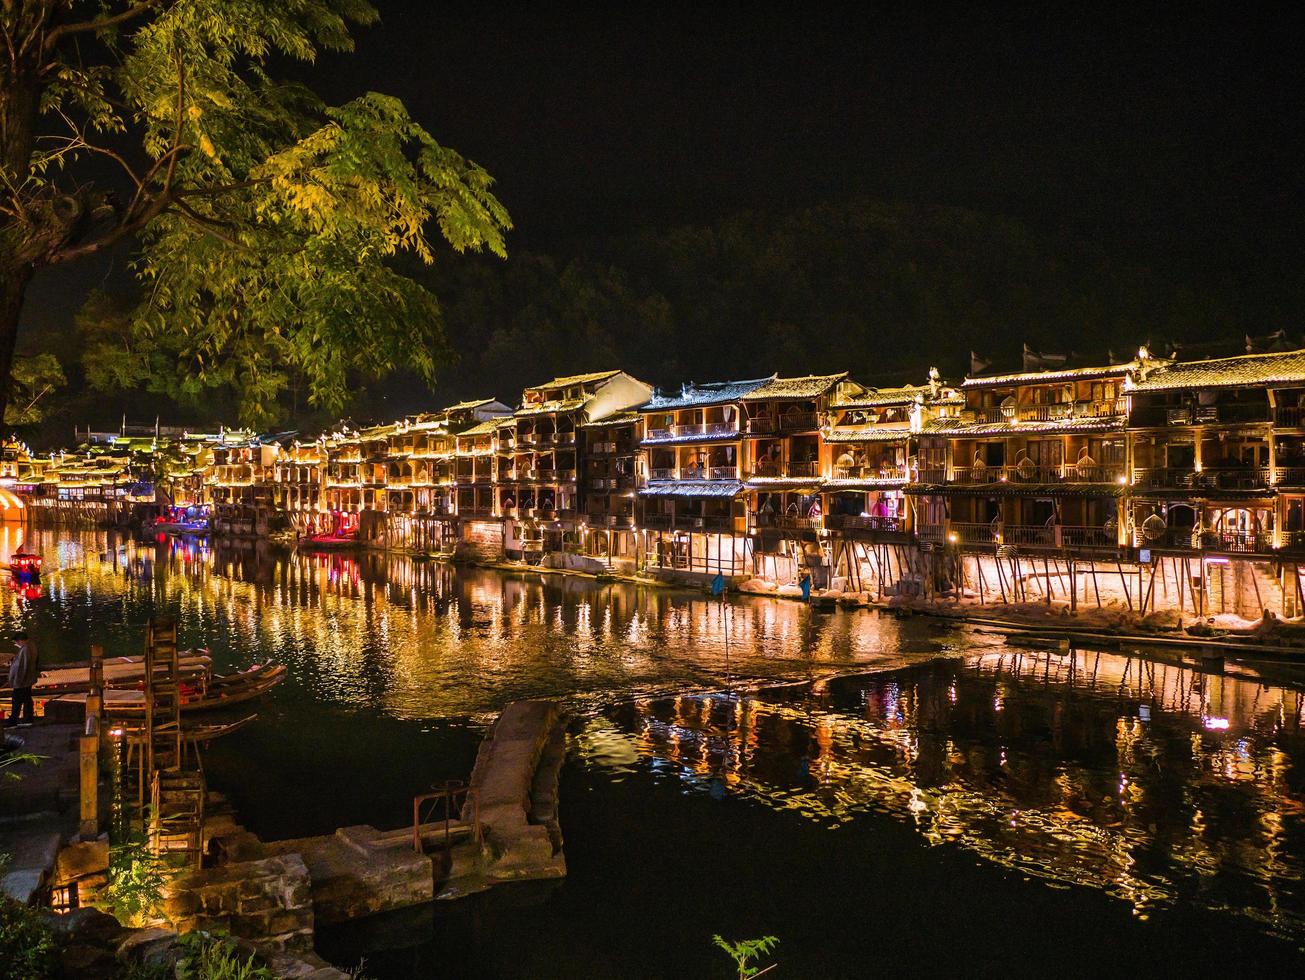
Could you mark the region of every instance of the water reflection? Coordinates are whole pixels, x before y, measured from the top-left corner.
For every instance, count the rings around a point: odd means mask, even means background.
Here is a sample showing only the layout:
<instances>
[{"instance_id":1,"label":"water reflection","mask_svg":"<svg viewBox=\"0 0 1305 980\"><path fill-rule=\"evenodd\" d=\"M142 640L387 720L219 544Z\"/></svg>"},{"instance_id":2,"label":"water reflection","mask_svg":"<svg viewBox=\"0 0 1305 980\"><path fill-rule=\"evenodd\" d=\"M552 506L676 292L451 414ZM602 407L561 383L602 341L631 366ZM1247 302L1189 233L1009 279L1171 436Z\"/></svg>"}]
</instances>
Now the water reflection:
<instances>
[{"instance_id":1,"label":"water reflection","mask_svg":"<svg viewBox=\"0 0 1305 980\"><path fill-rule=\"evenodd\" d=\"M1169 905L1238 910L1296 938L1305 937L1302 694L1297 687L1102 653L1049 654L1008 649L996 639L918 619L899 621L867 612L814 614L798 604L761 599L721 604L693 594L542 575L507 575L380 555L289 555L259 544L233 548L168 537L141 541L93 532L0 534L0 559L20 544L45 556L44 598L5 597L0 627L29 626L50 662L83 657L88 643L103 642L111 655L138 649L146 617L159 611L178 617L183 645L209 646L219 666L235 666L274 657L291 666L291 679L259 707L261 721L215 747L210 767L255 829L276 837L323 832L346 822L396 826L412 797L436 779L465 774L475 747L474 728L514 697L566 698L590 717L576 738L578 764L610 781L651 773L696 794L741 798L837 831L873 813L912 827L920 838L1050 882L1093 886L1125 901L1141 916Z\"/></svg>"},{"instance_id":2,"label":"water reflection","mask_svg":"<svg viewBox=\"0 0 1305 980\"><path fill-rule=\"evenodd\" d=\"M1105 889L1143 915L1176 901L1243 912L1293 936L1305 936L1305 774L1302 770L1302 693L1298 690L1104 653L1040 654L1007 650L907 667L871 677L830 679L809 689L782 689L747 695L686 696L620 707L587 724L577 742L585 764L617 773L649 768L697 793L734 793L836 829L870 810L910 823L930 845L956 845L1029 876Z\"/></svg>"},{"instance_id":3,"label":"water reflection","mask_svg":"<svg viewBox=\"0 0 1305 980\"><path fill-rule=\"evenodd\" d=\"M220 665L242 665L272 657L291 665L294 683L318 700L348 707L378 708L395 718L436 718L493 713L513 697L554 696L585 705L628 696L707 688L749 679L804 679L876 664L897 664L956 647L955 633L922 620L901 622L866 612L815 614L801 605L761 599L722 604L691 593L540 574L510 575L374 553L302 555L272 549L264 542L218 549L203 541L162 536L143 541L104 533L32 531L26 543L46 555L48 598L44 603L7 606L5 620L24 617L42 631L51 660L84 658L86 641L103 641L111 654L132 650L147 616L160 609L178 617L183 644L209 647Z\"/></svg>"}]
</instances>

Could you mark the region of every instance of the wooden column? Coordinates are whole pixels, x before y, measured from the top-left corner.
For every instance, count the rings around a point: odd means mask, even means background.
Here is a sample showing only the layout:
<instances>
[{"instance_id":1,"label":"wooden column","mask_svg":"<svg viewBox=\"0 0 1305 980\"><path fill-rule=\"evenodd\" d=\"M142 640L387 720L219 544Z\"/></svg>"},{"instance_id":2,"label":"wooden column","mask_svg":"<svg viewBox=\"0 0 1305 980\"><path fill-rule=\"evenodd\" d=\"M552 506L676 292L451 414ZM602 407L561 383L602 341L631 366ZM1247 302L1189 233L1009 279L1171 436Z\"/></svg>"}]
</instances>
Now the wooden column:
<instances>
[{"instance_id":1,"label":"wooden column","mask_svg":"<svg viewBox=\"0 0 1305 980\"><path fill-rule=\"evenodd\" d=\"M87 717L87 733L79 738L79 832L84 841L99 836L99 750L100 738L98 718Z\"/></svg>"}]
</instances>

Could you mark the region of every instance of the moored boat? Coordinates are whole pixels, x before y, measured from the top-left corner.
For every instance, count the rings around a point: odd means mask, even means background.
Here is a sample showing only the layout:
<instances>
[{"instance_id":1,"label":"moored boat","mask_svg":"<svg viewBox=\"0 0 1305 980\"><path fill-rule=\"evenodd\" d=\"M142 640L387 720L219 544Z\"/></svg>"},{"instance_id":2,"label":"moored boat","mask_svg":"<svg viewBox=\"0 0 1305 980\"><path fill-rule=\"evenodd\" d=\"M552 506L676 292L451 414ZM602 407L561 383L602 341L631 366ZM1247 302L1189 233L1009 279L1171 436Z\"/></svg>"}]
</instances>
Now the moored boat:
<instances>
[{"instance_id":1,"label":"moored boat","mask_svg":"<svg viewBox=\"0 0 1305 980\"><path fill-rule=\"evenodd\" d=\"M284 680L288 671L284 665L267 663L231 674L215 676L205 683L182 682L180 708L183 713L199 712L220 709L245 702L269 692ZM109 688L103 692L103 710L108 717L143 717L146 706L144 689ZM37 693L37 699L48 705L85 703L87 691L73 691L42 698Z\"/></svg>"}]
</instances>

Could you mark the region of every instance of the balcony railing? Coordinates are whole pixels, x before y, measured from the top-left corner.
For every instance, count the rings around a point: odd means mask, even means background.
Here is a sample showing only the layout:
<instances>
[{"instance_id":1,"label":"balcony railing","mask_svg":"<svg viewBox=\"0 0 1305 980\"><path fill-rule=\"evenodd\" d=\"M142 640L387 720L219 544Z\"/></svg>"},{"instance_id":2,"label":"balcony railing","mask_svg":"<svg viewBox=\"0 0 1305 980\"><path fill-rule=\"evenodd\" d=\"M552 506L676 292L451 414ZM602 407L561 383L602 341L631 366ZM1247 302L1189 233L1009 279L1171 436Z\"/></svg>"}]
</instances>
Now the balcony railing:
<instances>
[{"instance_id":1,"label":"balcony railing","mask_svg":"<svg viewBox=\"0 0 1305 980\"><path fill-rule=\"evenodd\" d=\"M902 517L894 517L874 515L852 515L838 514L836 515L826 515L824 519L825 527L830 530L851 531L863 530L899 532L905 529Z\"/></svg>"},{"instance_id":2,"label":"balcony railing","mask_svg":"<svg viewBox=\"0 0 1305 980\"><path fill-rule=\"evenodd\" d=\"M1273 472L1275 485L1280 485L1294 487L1300 487L1305 486L1305 462L1298 461L1275 467Z\"/></svg>"},{"instance_id":3,"label":"balcony railing","mask_svg":"<svg viewBox=\"0 0 1305 980\"><path fill-rule=\"evenodd\" d=\"M1126 474L1123 465L1088 463L1069 463L1042 465L1026 460L1019 463L1007 465L992 465L977 463L966 466L951 466L948 472L948 482L959 484L981 484L1002 482L1044 484L1067 482L1092 483L1117 483ZM922 482L935 482L925 479L922 475Z\"/></svg>"},{"instance_id":4,"label":"balcony railing","mask_svg":"<svg viewBox=\"0 0 1305 980\"><path fill-rule=\"evenodd\" d=\"M835 466L833 471L834 479L854 479L906 481L910 480L910 468L902 465L885 464L881 465L869 464L870 465Z\"/></svg>"},{"instance_id":5,"label":"balcony railing","mask_svg":"<svg viewBox=\"0 0 1305 980\"><path fill-rule=\"evenodd\" d=\"M1299 406L1280 406L1275 409L1274 420L1275 424L1282 427L1300 427L1305 425L1305 407Z\"/></svg>"},{"instance_id":6,"label":"balcony railing","mask_svg":"<svg viewBox=\"0 0 1305 980\"><path fill-rule=\"evenodd\" d=\"M1255 489L1267 487L1269 483L1270 469L1264 466L1204 468L1198 471L1193 468L1135 468L1133 474L1133 484L1135 488L1165 489Z\"/></svg>"},{"instance_id":7,"label":"balcony railing","mask_svg":"<svg viewBox=\"0 0 1305 980\"><path fill-rule=\"evenodd\" d=\"M732 531L734 526L732 517L725 515L708 515L678 514L673 516L666 514L647 514L641 519L640 526L652 530L679 529L705 531Z\"/></svg>"},{"instance_id":8,"label":"balcony railing","mask_svg":"<svg viewBox=\"0 0 1305 980\"><path fill-rule=\"evenodd\" d=\"M936 525L922 524L917 527L916 532L916 538L922 542L935 543L942 543L945 539L945 528L941 525Z\"/></svg>"},{"instance_id":9,"label":"balcony railing","mask_svg":"<svg viewBox=\"0 0 1305 980\"><path fill-rule=\"evenodd\" d=\"M977 524L953 522L947 528L947 540L952 543L967 544L998 544L998 527L988 523Z\"/></svg>"},{"instance_id":10,"label":"balcony railing","mask_svg":"<svg viewBox=\"0 0 1305 980\"><path fill-rule=\"evenodd\" d=\"M1264 422L1272 420L1267 402L1266 402L1251 404L1232 403L1211 405L1194 405L1144 406L1134 409L1131 420L1135 426L1176 426L1226 423L1230 424Z\"/></svg>"},{"instance_id":11,"label":"balcony railing","mask_svg":"<svg viewBox=\"0 0 1305 980\"><path fill-rule=\"evenodd\" d=\"M674 480L676 477L676 471L674 467L650 467L648 471L648 476L649 480Z\"/></svg>"},{"instance_id":12,"label":"balcony railing","mask_svg":"<svg viewBox=\"0 0 1305 980\"><path fill-rule=\"evenodd\" d=\"M1058 528L1061 546L1072 548L1114 548L1118 546L1117 534L1114 529L1100 527L1076 526L1062 525Z\"/></svg>"},{"instance_id":13,"label":"balcony railing","mask_svg":"<svg viewBox=\"0 0 1305 980\"><path fill-rule=\"evenodd\" d=\"M753 515L754 527L761 528L807 531L820 529L822 525L822 518L796 515L780 514L757 513Z\"/></svg>"},{"instance_id":14,"label":"balcony railing","mask_svg":"<svg viewBox=\"0 0 1305 980\"><path fill-rule=\"evenodd\" d=\"M722 422L678 424L667 427L649 429L645 439L654 441L687 438L702 438L719 437L728 438L740 434L737 422Z\"/></svg>"},{"instance_id":15,"label":"balcony railing","mask_svg":"<svg viewBox=\"0 0 1305 980\"><path fill-rule=\"evenodd\" d=\"M738 466L705 466L688 465L681 467L680 480L732 480L738 478Z\"/></svg>"},{"instance_id":16,"label":"balcony railing","mask_svg":"<svg viewBox=\"0 0 1305 980\"><path fill-rule=\"evenodd\" d=\"M754 434L780 432L798 432L813 431L820 427L817 412L781 412L777 414L761 414L750 417L748 424L748 432Z\"/></svg>"},{"instance_id":17,"label":"balcony railing","mask_svg":"<svg viewBox=\"0 0 1305 980\"><path fill-rule=\"evenodd\" d=\"M600 520L596 521L602 526L610 528L623 528L632 526L633 522L633 516L629 514L609 514L605 515L600 515Z\"/></svg>"}]
</instances>

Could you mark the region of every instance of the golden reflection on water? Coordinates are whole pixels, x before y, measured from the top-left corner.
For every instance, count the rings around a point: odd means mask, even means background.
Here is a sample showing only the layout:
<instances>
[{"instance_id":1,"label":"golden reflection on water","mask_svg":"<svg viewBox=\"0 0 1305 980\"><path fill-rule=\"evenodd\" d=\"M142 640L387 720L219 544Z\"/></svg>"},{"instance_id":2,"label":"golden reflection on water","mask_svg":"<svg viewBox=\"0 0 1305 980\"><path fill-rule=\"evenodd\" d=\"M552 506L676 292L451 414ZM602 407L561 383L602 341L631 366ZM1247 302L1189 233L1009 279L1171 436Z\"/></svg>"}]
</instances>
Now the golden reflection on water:
<instances>
[{"instance_id":1,"label":"golden reflection on water","mask_svg":"<svg viewBox=\"0 0 1305 980\"><path fill-rule=\"evenodd\" d=\"M621 775L645 768L681 783L686 791L736 795L838 830L871 812L912 825L927 844L955 846L1028 877L1099 888L1130 904L1138 916L1179 900L1245 913L1288 935L1305 936L1305 776L1302 772L1302 691L1107 653L1054 654L1001 650L864 677L835 678L810 694L796 690L737 695L718 693L622 706L588 722L576 739L584 763Z\"/></svg>"},{"instance_id":2,"label":"golden reflection on water","mask_svg":"<svg viewBox=\"0 0 1305 980\"><path fill-rule=\"evenodd\" d=\"M0 535L0 560L22 543L46 556L44 595L33 602L14 592L0 612L0 626L31 625L50 661L83 657L88 642L105 642L111 653L132 652L151 613L177 615L185 644L209 646L221 665L276 658L291 666L292 678L272 699L295 703L303 724L328 726L332 711L370 709L405 719L486 718L514 697L551 696L594 712L574 740L578 760L617 779L635 771L675 780L688 791L735 796L838 830L871 813L905 822L929 845L955 847L1031 878L1102 888L1140 914L1179 901L1245 912L1294 937L1305 935L1305 798L1300 688L1107 653L1052 654L1008 649L997 640L918 619L899 621L864 612L818 615L795 603L758 599L719 604L698 595L542 575L515 576L377 555L286 556L264 548L217 550L193 541L136 541L98 533L5 530ZM747 693L758 679L804 683Z\"/></svg>"},{"instance_id":3,"label":"golden reflection on water","mask_svg":"<svg viewBox=\"0 0 1305 980\"><path fill-rule=\"evenodd\" d=\"M515 697L558 696L582 705L631 696L719 687L740 678L802 680L856 668L913 662L957 646L956 632L921 620L902 622L865 612L818 614L796 603L749 599L722 604L698 594L542 574L511 575L373 553L301 555L260 546L216 549L201 540L161 537L143 542L101 532L35 531L26 540L46 556L45 597L32 604L14 596L3 616L9 622L27 616L46 629L45 648L50 661L84 658L88 642L105 642L111 653L134 652L148 615L161 610L177 616L184 644L209 647L220 664L241 664L275 658L291 666L293 683L316 699L340 706L377 708L397 718L484 717Z\"/></svg>"}]
</instances>

